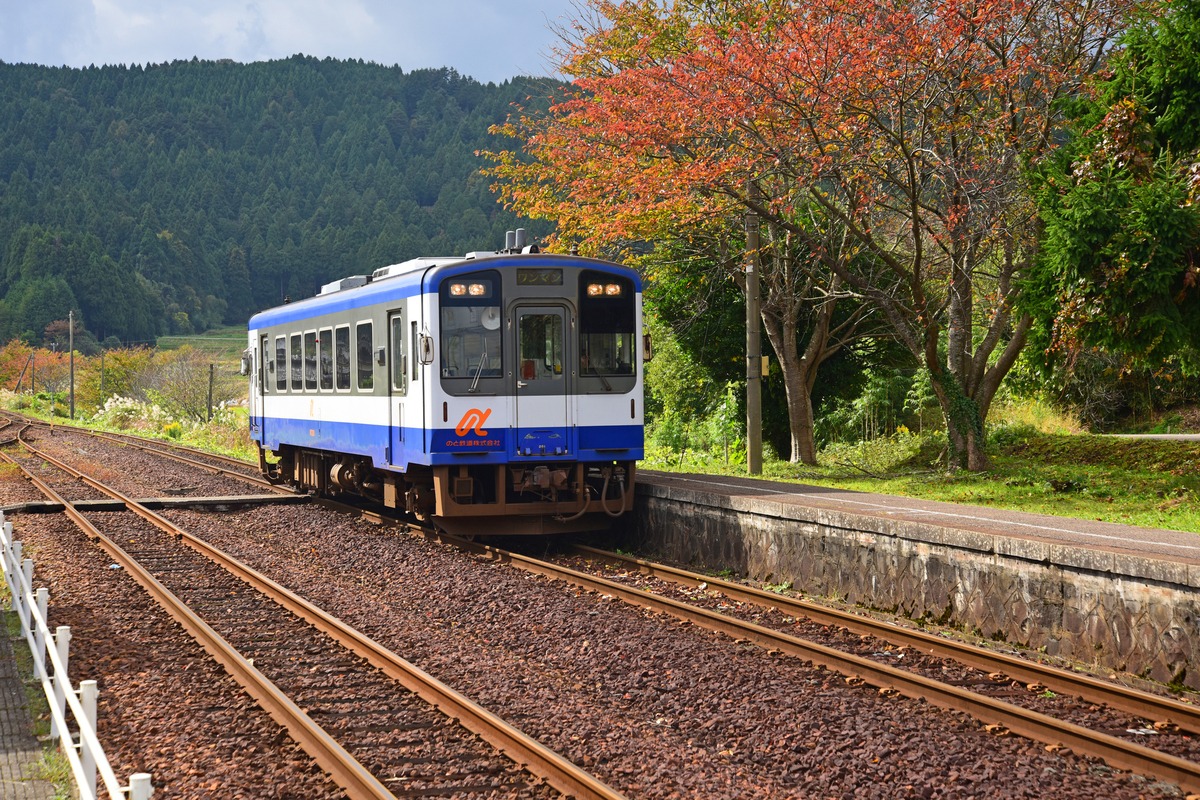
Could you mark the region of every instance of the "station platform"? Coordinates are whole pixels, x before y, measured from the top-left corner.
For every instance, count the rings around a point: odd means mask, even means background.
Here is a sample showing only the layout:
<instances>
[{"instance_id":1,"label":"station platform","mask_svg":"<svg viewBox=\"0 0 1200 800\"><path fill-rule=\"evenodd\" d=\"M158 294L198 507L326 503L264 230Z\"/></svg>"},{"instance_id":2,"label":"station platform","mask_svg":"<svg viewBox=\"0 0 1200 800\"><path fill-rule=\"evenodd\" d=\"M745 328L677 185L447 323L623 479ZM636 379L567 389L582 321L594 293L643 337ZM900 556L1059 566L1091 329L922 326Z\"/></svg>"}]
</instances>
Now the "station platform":
<instances>
[{"instance_id":1,"label":"station platform","mask_svg":"<svg viewBox=\"0 0 1200 800\"><path fill-rule=\"evenodd\" d=\"M1200 534L844 490L762 479L640 470L634 515L622 533L632 549L695 569L729 570L756 581L871 609L886 610L920 624L930 621L1076 663L1200 691L1200 544Z\"/></svg>"},{"instance_id":2,"label":"station platform","mask_svg":"<svg viewBox=\"0 0 1200 800\"><path fill-rule=\"evenodd\" d=\"M1200 589L1200 533L1141 527L1083 519L860 492L796 483L729 476L672 473L644 470L637 474L643 483L668 490L691 491L727 498L739 508L802 517L810 515L804 509L851 513L907 525L937 528L941 538L958 536L965 542L970 535L992 536L1061 547L1100 551L1130 557L1172 562L1194 568L1182 570L1193 579L1184 581Z\"/></svg>"}]
</instances>

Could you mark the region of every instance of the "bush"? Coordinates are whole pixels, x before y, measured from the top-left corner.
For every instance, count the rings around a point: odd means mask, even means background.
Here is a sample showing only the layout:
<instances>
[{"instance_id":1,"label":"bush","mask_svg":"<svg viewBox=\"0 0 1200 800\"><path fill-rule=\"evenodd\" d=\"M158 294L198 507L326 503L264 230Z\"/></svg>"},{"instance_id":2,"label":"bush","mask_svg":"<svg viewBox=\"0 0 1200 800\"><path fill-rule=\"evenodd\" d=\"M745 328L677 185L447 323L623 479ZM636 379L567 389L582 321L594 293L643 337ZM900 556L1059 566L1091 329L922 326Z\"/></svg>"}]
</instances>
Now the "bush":
<instances>
[{"instance_id":1,"label":"bush","mask_svg":"<svg viewBox=\"0 0 1200 800\"><path fill-rule=\"evenodd\" d=\"M719 402L704 416L698 419L686 419L683 413L672 410L661 413L647 428L648 460L682 464L686 457L729 464L742 464L746 460L744 430L737 393L739 386L735 383L728 383Z\"/></svg>"}]
</instances>

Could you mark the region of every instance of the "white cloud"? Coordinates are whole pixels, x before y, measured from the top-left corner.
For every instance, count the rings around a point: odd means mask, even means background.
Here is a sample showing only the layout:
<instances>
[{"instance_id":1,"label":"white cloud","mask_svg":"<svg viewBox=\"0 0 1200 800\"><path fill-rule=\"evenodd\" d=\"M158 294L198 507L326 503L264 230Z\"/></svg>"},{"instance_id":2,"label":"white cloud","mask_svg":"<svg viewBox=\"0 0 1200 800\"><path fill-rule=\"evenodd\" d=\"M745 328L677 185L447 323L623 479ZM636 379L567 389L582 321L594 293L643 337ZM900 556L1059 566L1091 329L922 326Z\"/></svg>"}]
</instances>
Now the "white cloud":
<instances>
[{"instance_id":1,"label":"white cloud","mask_svg":"<svg viewBox=\"0 0 1200 800\"><path fill-rule=\"evenodd\" d=\"M572 13L574 0L175 0L169 3L152 0L0 0L4 22L0 27L0 60L74 66L151 63L193 58L250 61L284 58L297 53L342 59L357 58L410 69L447 66L485 81L502 80L520 74L547 74L552 70L546 58L555 39L547 24L559 24Z\"/></svg>"}]
</instances>

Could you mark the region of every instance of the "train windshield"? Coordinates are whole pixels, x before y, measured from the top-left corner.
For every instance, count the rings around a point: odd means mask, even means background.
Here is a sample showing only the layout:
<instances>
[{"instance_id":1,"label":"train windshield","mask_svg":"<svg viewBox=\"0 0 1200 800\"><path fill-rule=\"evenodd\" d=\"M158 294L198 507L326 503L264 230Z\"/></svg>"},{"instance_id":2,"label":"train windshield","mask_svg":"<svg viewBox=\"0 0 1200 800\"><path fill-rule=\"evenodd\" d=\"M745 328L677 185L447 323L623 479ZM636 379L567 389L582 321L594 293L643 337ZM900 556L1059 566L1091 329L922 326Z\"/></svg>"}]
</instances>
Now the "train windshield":
<instances>
[{"instance_id":1,"label":"train windshield","mask_svg":"<svg viewBox=\"0 0 1200 800\"><path fill-rule=\"evenodd\" d=\"M503 374L503 357L501 331L501 296L499 275L494 270L453 277L442 282L440 293L441 358L440 365L441 375L449 390L455 393L479 392L494 393Z\"/></svg>"},{"instance_id":2,"label":"train windshield","mask_svg":"<svg viewBox=\"0 0 1200 800\"><path fill-rule=\"evenodd\" d=\"M636 331L634 286L631 280L606 273L588 270L580 274L580 330L579 375L585 380L590 376L596 378L605 391L612 391L612 378L633 377L637 362L635 344ZM620 381L620 390L632 389L633 381Z\"/></svg>"}]
</instances>

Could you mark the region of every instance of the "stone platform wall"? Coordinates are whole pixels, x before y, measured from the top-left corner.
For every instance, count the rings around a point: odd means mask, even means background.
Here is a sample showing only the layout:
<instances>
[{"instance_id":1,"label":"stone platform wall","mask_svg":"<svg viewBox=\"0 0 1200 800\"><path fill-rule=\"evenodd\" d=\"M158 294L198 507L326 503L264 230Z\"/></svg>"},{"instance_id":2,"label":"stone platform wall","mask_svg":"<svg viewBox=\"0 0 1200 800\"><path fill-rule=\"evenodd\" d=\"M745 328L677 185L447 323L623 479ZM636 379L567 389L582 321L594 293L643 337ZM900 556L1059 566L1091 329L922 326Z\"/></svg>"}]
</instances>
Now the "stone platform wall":
<instances>
[{"instance_id":1,"label":"stone platform wall","mask_svg":"<svg viewBox=\"0 0 1200 800\"><path fill-rule=\"evenodd\" d=\"M1200 689L1200 570L1183 564L859 515L641 484L635 513L623 532L630 546L697 569L729 569L755 580L772 583L790 582L796 589L817 596L828 596L913 618L927 618L1057 656Z\"/></svg>"}]
</instances>

